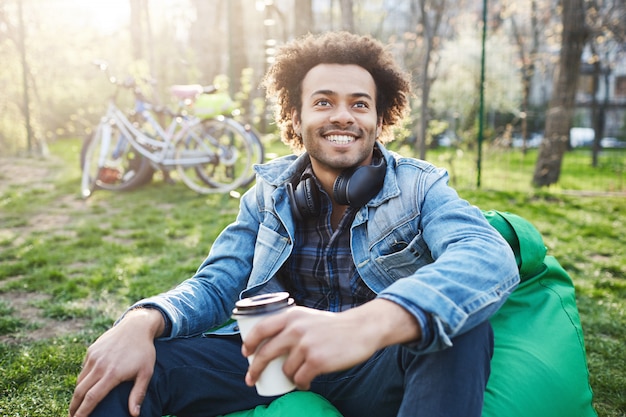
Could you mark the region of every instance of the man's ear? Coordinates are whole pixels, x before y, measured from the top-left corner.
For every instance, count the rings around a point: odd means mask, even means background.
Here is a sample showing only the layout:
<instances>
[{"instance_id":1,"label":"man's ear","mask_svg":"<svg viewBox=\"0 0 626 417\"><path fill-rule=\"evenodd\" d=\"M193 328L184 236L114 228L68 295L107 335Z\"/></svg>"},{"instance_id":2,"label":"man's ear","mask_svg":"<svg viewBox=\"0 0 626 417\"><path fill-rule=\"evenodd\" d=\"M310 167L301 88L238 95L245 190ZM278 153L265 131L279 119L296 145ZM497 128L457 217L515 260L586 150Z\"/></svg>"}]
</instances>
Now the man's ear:
<instances>
[{"instance_id":1,"label":"man's ear","mask_svg":"<svg viewBox=\"0 0 626 417\"><path fill-rule=\"evenodd\" d=\"M376 130L376 138L377 138L381 135L382 131L382 125L383 121L382 117L379 117L378 120Z\"/></svg>"},{"instance_id":2,"label":"man's ear","mask_svg":"<svg viewBox=\"0 0 626 417\"><path fill-rule=\"evenodd\" d=\"M295 133L299 136L301 135L301 126L300 119L298 111L294 108L291 111L291 117L293 129Z\"/></svg>"}]
</instances>

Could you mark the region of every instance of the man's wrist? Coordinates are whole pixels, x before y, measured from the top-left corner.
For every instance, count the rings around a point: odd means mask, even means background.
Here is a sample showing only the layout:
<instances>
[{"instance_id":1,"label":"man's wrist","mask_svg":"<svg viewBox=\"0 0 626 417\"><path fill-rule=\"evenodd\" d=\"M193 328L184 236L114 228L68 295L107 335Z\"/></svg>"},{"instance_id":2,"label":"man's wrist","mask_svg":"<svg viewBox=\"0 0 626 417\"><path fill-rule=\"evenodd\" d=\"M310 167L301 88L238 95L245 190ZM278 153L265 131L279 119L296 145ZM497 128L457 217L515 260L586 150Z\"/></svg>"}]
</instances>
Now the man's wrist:
<instances>
[{"instance_id":1,"label":"man's wrist","mask_svg":"<svg viewBox=\"0 0 626 417\"><path fill-rule=\"evenodd\" d=\"M171 331L171 323L168 327L169 320L163 311L158 307L150 305L140 305L130 309L126 314L123 319L132 317L141 319L143 323L145 323L149 329L154 339L168 335Z\"/></svg>"},{"instance_id":2,"label":"man's wrist","mask_svg":"<svg viewBox=\"0 0 626 417\"><path fill-rule=\"evenodd\" d=\"M375 334L371 335L378 340L378 348L383 348L390 345L402 343L409 343L421 340L422 334L421 328L418 320L408 311L405 308L394 302L383 298L378 298L358 307L345 312L353 316L360 323L367 322L371 323L375 329Z\"/></svg>"}]
</instances>

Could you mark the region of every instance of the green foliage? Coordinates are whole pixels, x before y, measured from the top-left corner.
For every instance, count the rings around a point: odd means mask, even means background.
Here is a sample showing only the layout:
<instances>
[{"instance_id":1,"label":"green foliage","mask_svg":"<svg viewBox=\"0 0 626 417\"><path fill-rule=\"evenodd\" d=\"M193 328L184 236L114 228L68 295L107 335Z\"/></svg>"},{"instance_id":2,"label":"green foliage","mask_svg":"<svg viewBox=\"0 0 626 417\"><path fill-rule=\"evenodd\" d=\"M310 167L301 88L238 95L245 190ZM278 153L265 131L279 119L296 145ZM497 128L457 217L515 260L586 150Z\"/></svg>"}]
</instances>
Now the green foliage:
<instances>
[{"instance_id":1,"label":"green foliage","mask_svg":"<svg viewBox=\"0 0 626 417\"><path fill-rule=\"evenodd\" d=\"M456 118L460 126L470 127L476 119L479 94L481 44L480 27L467 20L456 38L445 43L442 48L438 81L432 85L430 106L439 117ZM519 75L511 63L516 61L516 49L510 45L509 41L503 33L496 32L489 35L486 47L490 52L486 55L485 105L487 114L496 112L516 114L521 100L521 87Z\"/></svg>"},{"instance_id":2,"label":"green foliage","mask_svg":"<svg viewBox=\"0 0 626 417\"><path fill-rule=\"evenodd\" d=\"M49 160L15 159L11 164L34 176L23 183L5 168L0 186L0 346L0 415L47 417L66 415L67 407L87 346L121 314L126 306L140 298L167 290L191 275L203 260L216 236L236 215L239 201L226 195L199 196L182 184L171 185L158 180L134 192L116 193L98 191L87 201L80 200L79 191L78 153L80 141L56 141L51 149L54 157ZM626 411L626 347L626 301L626 234L624 197L605 193L598 196L574 194L563 189L607 192L610 183L623 192L623 177L617 177L609 161L619 161L617 155L604 154L599 169L591 169L588 151L569 152L565 158L561 184L558 189L534 190L529 186L536 154L488 147L485 152L483 187L475 188L475 159L473 153L456 148L430 150L429 158L452 172L460 195L481 208L514 212L528 219L542 232L549 254L556 256L574 279L584 332L595 404L600 417L622 417ZM279 140L270 138L266 143L269 157L284 154L289 151ZM29 309L38 312L34 317L11 304L16 297L27 298ZM77 325L72 331L59 333L59 329L73 323ZM413 154L409 146L397 144L402 153Z\"/></svg>"}]
</instances>

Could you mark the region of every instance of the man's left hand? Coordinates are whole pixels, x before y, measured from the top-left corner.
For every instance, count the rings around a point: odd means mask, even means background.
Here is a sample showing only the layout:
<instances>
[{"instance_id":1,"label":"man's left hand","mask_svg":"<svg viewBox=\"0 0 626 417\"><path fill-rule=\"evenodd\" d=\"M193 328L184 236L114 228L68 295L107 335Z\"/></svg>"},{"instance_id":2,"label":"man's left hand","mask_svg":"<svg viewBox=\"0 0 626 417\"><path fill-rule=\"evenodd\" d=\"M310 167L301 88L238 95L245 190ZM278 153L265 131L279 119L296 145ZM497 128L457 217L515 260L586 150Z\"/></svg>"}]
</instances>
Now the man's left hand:
<instances>
[{"instance_id":1,"label":"man's left hand","mask_svg":"<svg viewBox=\"0 0 626 417\"><path fill-rule=\"evenodd\" d=\"M255 355L246 377L246 384L253 386L269 362L276 357L288 355L282 370L301 390L308 390L313 379L318 375L347 369L369 359L377 350L396 343L418 340L421 334L419 326L415 318L399 305L385 299L376 299L358 307L339 313L334 313L302 307L294 307L259 322L246 337L242 350L244 356Z\"/></svg>"}]
</instances>

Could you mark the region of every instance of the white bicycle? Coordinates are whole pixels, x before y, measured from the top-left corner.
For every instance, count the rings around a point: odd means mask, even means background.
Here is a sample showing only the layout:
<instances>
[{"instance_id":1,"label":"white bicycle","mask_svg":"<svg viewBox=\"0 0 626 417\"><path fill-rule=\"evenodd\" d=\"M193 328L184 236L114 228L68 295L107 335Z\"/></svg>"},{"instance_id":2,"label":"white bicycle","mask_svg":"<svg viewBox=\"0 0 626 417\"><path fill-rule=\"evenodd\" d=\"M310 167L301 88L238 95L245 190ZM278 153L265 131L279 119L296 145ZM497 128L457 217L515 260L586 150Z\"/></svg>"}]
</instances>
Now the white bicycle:
<instances>
[{"instance_id":1,"label":"white bicycle","mask_svg":"<svg viewBox=\"0 0 626 417\"><path fill-rule=\"evenodd\" d=\"M254 177L252 169L253 164L262 162L264 156L262 145L257 135L248 127L224 115L206 118L201 118L189 111L195 98L202 94L211 94L216 90L196 85L172 86L171 91L181 104L178 111L153 106L144 96L132 78L120 82L114 77L109 76L109 80L116 86L114 94L110 98L107 110L93 134L85 141L81 150L81 166L82 170L81 191L83 198L88 198L97 189L117 191L130 190L150 182L156 169L162 170L169 179L180 180L193 190L202 194L230 192L251 182ZM135 111L129 116L117 106L116 100L120 89L131 89L134 95ZM169 117L170 121L165 127L156 119L163 116ZM106 63L99 63L100 69L108 73Z\"/></svg>"}]
</instances>

